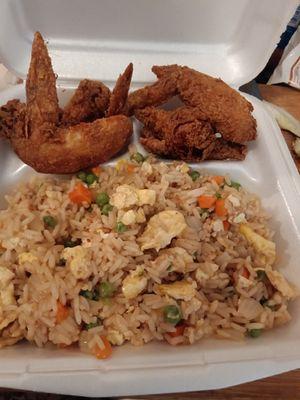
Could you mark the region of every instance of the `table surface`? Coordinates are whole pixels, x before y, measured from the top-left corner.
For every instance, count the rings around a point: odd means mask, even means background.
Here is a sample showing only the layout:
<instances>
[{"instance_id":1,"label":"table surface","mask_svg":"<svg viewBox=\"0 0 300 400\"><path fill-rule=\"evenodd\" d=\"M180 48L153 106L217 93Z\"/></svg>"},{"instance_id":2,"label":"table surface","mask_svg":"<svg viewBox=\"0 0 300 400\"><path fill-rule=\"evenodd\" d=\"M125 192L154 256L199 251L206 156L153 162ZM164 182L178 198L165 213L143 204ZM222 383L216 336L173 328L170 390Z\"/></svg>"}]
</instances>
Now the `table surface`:
<instances>
[{"instance_id":1,"label":"table surface","mask_svg":"<svg viewBox=\"0 0 300 400\"><path fill-rule=\"evenodd\" d=\"M248 400L252 399L271 400L295 400L300 399L300 369L268 378L220 390L162 395L157 395L134 397L134 399L157 400L178 400L195 399L216 400L221 399ZM259 85L259 89L263 99L282 107L300 120L300 92L289 87L275 86ZM7 393L4 398L10 399L31 400L41 399L54 400L58 400L62 399L66 400L76 399L72 396L67 396L40 394L35 393L0 390L0 400L3 398L1 394ZM282 131L288 146L292 152L291 144L295 136L286 131ZM297 158L293 153L292 155L300 173L300 158Z\"/></svg>"}]
</instances>

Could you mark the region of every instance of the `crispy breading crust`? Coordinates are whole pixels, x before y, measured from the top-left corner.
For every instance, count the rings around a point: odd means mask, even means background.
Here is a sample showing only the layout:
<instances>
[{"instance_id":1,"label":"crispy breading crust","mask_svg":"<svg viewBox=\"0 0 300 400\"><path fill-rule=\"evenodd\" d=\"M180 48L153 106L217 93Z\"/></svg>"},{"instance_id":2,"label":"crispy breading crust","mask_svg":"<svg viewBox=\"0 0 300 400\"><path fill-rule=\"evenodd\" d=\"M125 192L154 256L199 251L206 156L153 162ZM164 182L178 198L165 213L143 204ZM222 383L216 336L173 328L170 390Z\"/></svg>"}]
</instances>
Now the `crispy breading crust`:
<instances>
[{"instance_id":1,"label":"crispy breading crust","mask_svg":"<svg viewBox=\"0 0 300 400\"><path fill-rule=\"evenodd\" d=\"M113 90L112 94L110 98L109 106L106 113L106 116L118 115L119 114L124 114L126 102L127 102L128 93L132 77L133 69L133 65L131 62L126 68L123 74L120 75Z\"/></svg>"},{"instance_id":2,"label":"crispy breading crust","mask_svg":"<svg viewBox=\"0 0 300 400\"><path fill-rule=\"evenodd\" d=\"M220 79L216 79L187 67L183 67L176 65L169 65L167 66L153 66L152 71L158 76L158 81L151 85L133 92L129 96L127 109L129 114L138 109L148 106L157 106L163 104L171 97L178 94L182 101L188 106L195 107L202 111L206 120L209 120L215 131L221 133L224 140L240 144L243 144L256 138L256 122L251 113L253 107L246 99Z\"/></svg>"},{"instance_id":3,"label":"crispy breading crust","mask_svg":"<svg viewBox=\"0 0 300 400\"><path fill-rule=\"evenodd\" d=\"M107 118L98 119L90 123L82 123L72 126L59 126L59 119L60 113L56 91L56 81L47 49L40 34L36 33L33 41L31 61L26 86L27 102L25 112L18 110L22 107L17 103L13 104L11 109L15 108L11 115L20 117L17 124L13 124L4 134L10 141L15 151L24 162L39 172L48 173L72 173L76 171L97 165L108 160L124 147L132 134L132 123L130 119L123 115L112 116Z\"/></svg>"},{"instance_id":4,"label":"crispy breading crust","mask_svg":"<svg viewBox=\"0 0 300 400\"><path fill-rule=\"evenodd\" d=\"M96 119L104 117L110 98L110 89L101 82L84 79L79 84L71 99L64 109L62 114L61 123L65 125L72 125L83 122L90 122Z\"/></svg>"}]
</instances>

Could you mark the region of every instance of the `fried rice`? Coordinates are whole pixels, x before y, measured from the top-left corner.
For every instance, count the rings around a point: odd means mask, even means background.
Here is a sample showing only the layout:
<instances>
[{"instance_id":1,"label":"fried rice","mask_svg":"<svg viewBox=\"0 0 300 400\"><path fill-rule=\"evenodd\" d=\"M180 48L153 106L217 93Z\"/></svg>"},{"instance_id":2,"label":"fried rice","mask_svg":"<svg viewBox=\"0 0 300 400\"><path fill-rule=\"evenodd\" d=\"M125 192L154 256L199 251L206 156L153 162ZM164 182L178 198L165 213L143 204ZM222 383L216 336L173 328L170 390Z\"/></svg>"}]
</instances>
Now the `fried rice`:
<instances>
[{"instance_id":1,"label":"fried rice","mask_svg":"<svg viewBox=\"0 0 300 400\"><path fill-rule=\"evenodd\" d=\"M165 341L172 345L191 344L207 337L241 340L248 336L256 337L265 331L286 323L291 319L287 303L297 295L297 290L275 269L276 249L267 223L268 217L256 195L250 193L228 176L217 177L192 170L182 162L163 163L151 157L145 160L140 157L135 161L121 160L115 166L101 167L96 180L87 188L91 195L91 201L73 202L70 194L78 184L88 186L75 176L66 179L38 177L24 183L6 198L8 207L0 212L0 236L1 252L0 275L0 348L25 339L40 347L50 343L62 348L77 342L81 350L103 358L110 354L99 351L110 345L116 346L128 342L134 345L142 345L153 340ZM203 207L202 200L211 202L210 207Z\"/></svg>"}]
</instances>

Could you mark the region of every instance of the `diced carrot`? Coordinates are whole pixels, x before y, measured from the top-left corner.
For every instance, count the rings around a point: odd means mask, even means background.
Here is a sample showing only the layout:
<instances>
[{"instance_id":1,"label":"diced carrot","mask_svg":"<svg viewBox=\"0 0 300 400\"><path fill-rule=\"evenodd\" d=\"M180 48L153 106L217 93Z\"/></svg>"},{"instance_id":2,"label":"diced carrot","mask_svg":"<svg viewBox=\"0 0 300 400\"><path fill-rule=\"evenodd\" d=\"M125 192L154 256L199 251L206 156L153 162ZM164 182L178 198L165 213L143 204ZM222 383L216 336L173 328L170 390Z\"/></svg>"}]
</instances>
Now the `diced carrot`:
<instances>
[{"instance_id":1,"label":"diced carrot","mask_svg":"<svg viewBox=\"0 0 300 400\"><path fill-rule=\"evenodd\" d=\"M214 176L210 179L219 185L222 185L224 182L224 176Z\"/></svg>"},{"instance_id":2,"label":"diced carrot","mask_svg":"<svg viewBox=\"0 0 300 400\"><path fill-rule=\"evenodd\" d=\"M99 359L105 359L111 356L112 352L112 347L110 343L106 337L105 336L101 336L101 339L103 343L104 347L102 348L101 348L97 345L94 346L93 351L94 355Z\"/></svg>"},{"instance_id":3,"label":"diced carrot","mask_svg":"<svg viewBox=\"0 0 300 400\"><path fill-rule=\"evenodd\" d=\"M102 167L99 166L95 167L91 169L92 173L98 177L99 177L99 176L101 172L101 168Z\"/></svg>"},{"instance_id":4,"label":"diced carrot","mask_svg":"<svg viewBox=\"0 0 300 400\"><path fill-rule=\"evenodd\" d=\"M247 268L243 267L241 274L241 275L247 279L249 278L250 274Z\"/></svg>"},{"instance_id":5,"label":"diced carrot","mask_svg":"<svg viewBox=\"0 0 300 400\"><path fill-rule=\"evenodd\" d=\"M184 324L179 324L181 325L177 325L175 329L176 329L175 332L168 332L168 335L172 336L170 337L175 337L182 336L186 327L186 325Z\"/></svg>"},{"instance_id":6,"label":"diced carrot","mask_svg":"<svg viewBox=\"0 0 300 400\"><path fill-rule=\"evenodd\" d=\"M57 305L56 322L59 323L60 323L65 320L68 316L69 315L69 311L67 307L62 304L58 300Z\"/></svg>"},{"instance_id":7,"label":"diced carrot","mask_svg":"<svg viewBox=\"0 0 300 400\"><path fill-rule=\"evenodd\" d=\"M84 202L86 202L90 204L92 200L92 194L90 190L85 186L81 183L77 183L74 188L69 194L69 197L72 202L76 204L81 204Z\"/></svg>"},{"instance_id":8,"label":"diced carrot","mask_svg":"<svg viewBox=\"0 0 300 400\"><path fill-rule=\"evenodd\" d=\"M208 208L213 208L216 202L216 197L212 196L204 195L202 195L197 198L199 207L207 209Z\"/></svg>"},{"instance_id":9,"label":"diced carrot","mask_svg":"<svg viewBox=\"0 0 300 400\"><path fill-rule=\"evenodd\" d=\"M132 174L135 170L135 165L131 164L128 164L126 167L127 172L128 174Z\"/></svg>"},{"instance_id":10,"label":"diced carrot","mask_svg":"<svg viewBox=\"0 0 300 400\"><path fill-rule=\"evenodd\" d=\"M247 268L243 267L241 271L235 271L233 274L233 279L236 285L238 282L239 275L240 276L242 276L247 279L249 278L250 274Z\"/></svg>"},{"instance_id":11,"label":"diced carrot","mask_svg":"<svg viewBox=\"0 0 300 400\"><path fill-rule=\"evenodd\" d=\"M230 223L226 220L224 220L223 223L224 230L227 231L230 229Z\"/></svg>"},{"instance_id":12,"label":"diced carrot","mask_svg":"<svg viewBox=\"0 0 300 400\"><path fill-rule=\"evenodd\" d=\"M216 201L215 208L215 212L219 217L223 217L227 215L227 209L225 207L225 203L224 199L217 199Z\"/></svg>"}]
</instances>

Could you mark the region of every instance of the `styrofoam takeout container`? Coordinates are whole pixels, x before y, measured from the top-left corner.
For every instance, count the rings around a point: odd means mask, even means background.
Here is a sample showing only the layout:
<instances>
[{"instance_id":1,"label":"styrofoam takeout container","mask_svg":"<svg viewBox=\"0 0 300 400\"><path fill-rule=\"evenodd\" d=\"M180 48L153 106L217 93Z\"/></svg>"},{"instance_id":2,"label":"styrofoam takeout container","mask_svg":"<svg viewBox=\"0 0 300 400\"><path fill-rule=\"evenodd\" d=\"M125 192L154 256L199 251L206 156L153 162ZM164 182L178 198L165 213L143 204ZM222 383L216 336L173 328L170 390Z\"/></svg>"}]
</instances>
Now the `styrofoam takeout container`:
<instances>
[{"instance_id":1,"label":"styrofoam takeout container","mask_svg":"<svg viewBox=\"0 0 300 400\"><path fill-rule=\"evenodd\" d=\"M100 79L110 85L129 62L134 62L133 87L154 79L149 68L154 64L185 64L223 79L234 87L250 81L265 65L281 33L298 4L298 0L228 0L224 2L216 0L108 0L96 1L64 0L40 1L2 0L0 4L0 60L20 77L25 77L30 57L31 42L35 31L39 29L47 40L55 71L59 75L60 97L64 102L81 78ZM232 385L270 375L300 366L300 301L291 304L292 322L286 326L264 333L261 338L240 343L206 340L195 345L174 347L161 343L154 343L138 348L128 345L115 349L112 359L100 361L74 350L39 349L24 343L0 351L0 386L42 391L91 396L109 396L211 389ZM286 277L300 287L299 261L300 251L300 182L296 169L277 125L265 111L261 102L250 96L245 96L252 102L258 125L258 140L249 145L249 154L244 162L204 162L199 167L213 172L228 173L250 190L259 194L266 209L271 213L278 255L278 264ZM7 143L0 142L1 164L0 184L3 204L3 195L19 181L34 173L32 169L24 165L11 150ZM24 84L0 93L0 105L12 98L25 98Z\"/></svg>"}]
</instances>

